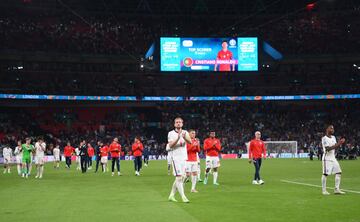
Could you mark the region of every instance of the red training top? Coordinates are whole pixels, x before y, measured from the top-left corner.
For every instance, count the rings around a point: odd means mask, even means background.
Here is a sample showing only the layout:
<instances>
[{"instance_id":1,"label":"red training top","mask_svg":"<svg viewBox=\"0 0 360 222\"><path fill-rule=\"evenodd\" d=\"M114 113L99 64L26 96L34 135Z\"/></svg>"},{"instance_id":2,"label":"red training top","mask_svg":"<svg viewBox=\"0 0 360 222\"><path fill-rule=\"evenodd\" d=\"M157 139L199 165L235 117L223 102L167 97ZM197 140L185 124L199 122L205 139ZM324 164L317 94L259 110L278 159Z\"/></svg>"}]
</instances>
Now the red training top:
<instances>
[{"instance_id":1,"label":"red training top","mask_svg":"<svg viewBox=\"0 0 360 222\"><path fill-rule=\"evenodd\" d=\"M106 146L101 147L100 149L101 157L107 157L108 155L108 146L104 145Z\"/></svg>"},{"instance_id":2,"label":"red training top","mask_svg":"<svg viewBox=\"0 0 360 222\"><path fill-rule=\"evenodd\" d=\"M197 153L200 152L200 144L199 142L196 138L191 140L191 144L187 144L187 151L188 157L187 161L192 162L197 162Z\"/></svg>"},{"instance_id":3,"label":"red training top","mask_svg":"<svg viewBox=\"0 0 360 222\"><path fill-rule=\"evenodd\" d=\"M249 159L256 158L254 159L261 158L262 158L262 154L265 159L266 157L266 150L264 142L262 140L258 140L254 139L250 141L249 152Z\"/></svg>"},{"instance_id":4,"label":"red training top","mask_svg":"<svg viewBox=\"0 0 360 222\"><path fill-rule=\"evenodd\" d=\"M75 148L71 146L65 146L64 151L64 156L66 157L70 157L73 155L71 154L75 152Z\"/></svg>"},{"instance_id":5,"label":"red training top","mask_svg":"<svg viewBox=\"0 0 360 222\"><path fill-rule=\"evenodd\" d=\"M138 157L138 156L142 156L143 148L143 144L141 142L137 142L133 144L132 147L133 156Z\"/></svg>"},{"instance_id":6,"label":"red training top","mask_svg":"<svg viewBox=\"0 0 360 222\"><path fill-rule=\"evenodd\" d=\"M109 148L111 155L112 158L116 158L120 157L121 147L122 146L118 143L114 142L112 142L109 147Z\"/></svg>"},{"instance_id":7,"label":"red training top","mask_svg":"<svg viewBox=\"0 0 360 222\"><path fill-rule=\"evenodd\" d=\"M206 156L212 156L216 157L218 156L221 149L221 144L219 139L215 138L210 138L210 137L204 140L204 151L206 151Z\"/></svg>"}]
</instances>

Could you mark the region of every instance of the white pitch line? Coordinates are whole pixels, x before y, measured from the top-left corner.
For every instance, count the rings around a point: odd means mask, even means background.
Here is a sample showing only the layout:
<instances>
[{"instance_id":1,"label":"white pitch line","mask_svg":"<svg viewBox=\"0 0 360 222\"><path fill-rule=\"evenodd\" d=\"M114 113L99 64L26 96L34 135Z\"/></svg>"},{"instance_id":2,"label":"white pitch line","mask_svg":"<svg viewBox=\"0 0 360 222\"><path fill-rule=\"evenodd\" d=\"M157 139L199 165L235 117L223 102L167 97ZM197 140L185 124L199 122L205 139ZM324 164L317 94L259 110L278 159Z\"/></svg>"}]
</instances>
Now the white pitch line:
<instances>
[{"instance_id":1,"label":"white pitch line","mask_svg":"<svg viewBox=\"0 0 360 222\"><path fill-rule=\"evenodd\" d=\"M323 186L311 184L298 182L286 180L279 180L282 182L294 184L308 186L312 187L316 187L320 188ZM357 191L345 189L340 189L347 192L348 192L360 194L360 191ZM334 187L326 187L329 189L334 189Z\"/></svg>"}]
</instances>

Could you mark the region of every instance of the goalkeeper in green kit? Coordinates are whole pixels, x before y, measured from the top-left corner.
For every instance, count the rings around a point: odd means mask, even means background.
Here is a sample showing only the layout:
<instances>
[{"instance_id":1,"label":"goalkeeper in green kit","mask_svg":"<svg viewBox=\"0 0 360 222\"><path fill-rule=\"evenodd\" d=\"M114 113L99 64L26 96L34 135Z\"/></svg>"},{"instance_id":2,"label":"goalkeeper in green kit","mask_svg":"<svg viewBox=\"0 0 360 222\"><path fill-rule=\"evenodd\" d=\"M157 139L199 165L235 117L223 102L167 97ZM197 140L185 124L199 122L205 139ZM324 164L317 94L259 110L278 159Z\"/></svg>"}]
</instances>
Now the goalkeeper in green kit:
<instances>
[{"instance_id":1,"label":"goalkeeper in green kit","mask_svg":"<svg viewBox=\"0 0 360 222\"><path fill-rule=\"evenodd\" d=\"M23 153L22 164L23 162L22 167L23 165L22 177L24 177L28 178L29 174L30 167L31 161L31 157L33 150L34 152L34 147L31 143L31 139L30 138L26 138L26 143L24 144L22 144L22 151Z\"/></svg>"}]
</instances>

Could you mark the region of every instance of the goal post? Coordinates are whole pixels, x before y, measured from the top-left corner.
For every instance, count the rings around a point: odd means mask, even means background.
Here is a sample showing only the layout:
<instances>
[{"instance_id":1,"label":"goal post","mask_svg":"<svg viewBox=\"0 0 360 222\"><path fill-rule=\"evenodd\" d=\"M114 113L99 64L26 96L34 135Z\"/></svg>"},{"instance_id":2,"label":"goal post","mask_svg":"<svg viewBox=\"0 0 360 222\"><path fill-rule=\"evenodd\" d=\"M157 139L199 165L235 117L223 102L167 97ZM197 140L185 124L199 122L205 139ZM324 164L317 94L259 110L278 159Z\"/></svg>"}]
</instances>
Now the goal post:
<instances>
[{"instance_id":1,"label":"goal post","mask_svg":"<svg viewBox=\"0 0 360 222\"><path fill-rule=\"evenodd\" d=\"M297 141L264 141L268 155L272 156L270 157L281 158L296 158L297 156Z\"/></svg>"},{"instance_id":2,"label":"goal post","mask_svg":"<svg viewBox=\"0 0 360 222\"><path fill-rule=\"evenodd\" d=\"M298 149L298 145L297 141L264 141L267 152L267 156L269 156L275 158L296 158L299 156L297 155ZM249 150L249 144L251 143L246 143L247 149L248 152Z\"/></svg>"}]
</instances>

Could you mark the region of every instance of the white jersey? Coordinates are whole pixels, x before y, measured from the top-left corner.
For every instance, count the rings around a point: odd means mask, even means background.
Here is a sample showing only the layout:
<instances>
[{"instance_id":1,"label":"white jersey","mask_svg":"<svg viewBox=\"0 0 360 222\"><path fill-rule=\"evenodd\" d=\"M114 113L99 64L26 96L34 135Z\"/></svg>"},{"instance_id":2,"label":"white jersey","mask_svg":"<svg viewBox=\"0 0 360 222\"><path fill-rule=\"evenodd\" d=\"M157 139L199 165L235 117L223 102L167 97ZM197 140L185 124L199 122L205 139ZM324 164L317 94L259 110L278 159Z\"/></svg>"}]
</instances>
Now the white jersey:
<instances>
[{"instance_id":1,"label":"white jersey","mask_svg":"<svg viewBox=\"0 0 360 222\"><path fill-rule=\"evenodd\" d=\"M21 146L16 146L14 153L16 156L22 156L22 150Z\"/></svg>"},{"instance_id":2,"label":"white jersey","mask_svg":"<svg viewBox=\"0 0 360 222\"><path fill-rule=\"evenodd\" d=\"M16 156L17 162L20 162L21 164L22 158L22 151L21 146L17 146L15 149L14 153Z\"/></svg>"},{"instance_id":3,"label":"white jersey","mask_svg":"<svg viewBox=\"0 0 360 222\"><path fill-rule=\"evenodd\" d=\"M43 141L43 143L36 142L35 145L35 155L41 157L45 155L44 153L46 149L46 145Z\"/></svg>"},{"instance_id":4,"label":"white jersey","mask_svg":"<svg viewBox=\"0 0 360 222\"><path fill-rule=\"evenodd\" d=\"M331 151L326 151L325 147L330 147L335 145L336 144L336 140L335 136L327 137L329 136L326 136L322 137L322 146L324 154L322 160L332 161L336 161L335 154L335 149L329 150Z\"/></svg>"},{"instance_id":5,"label":"white jersey","mask_svg":"<svg viewBox=\"0 0 360 222\"><path fill-rule=\"evenodd\" d=\"M80 154L80 149L79 148L75 148L75 152L76 156L79 156Z\"/></svg>"},{"instance_id":6,"label":"white jersey","mask_svg":"<svg viewBox=\"0 0 360 222\"><path fill-rule=\"evenodd\" d=\"M8 159L12 157L12 149L9 147L4 147L3 150L3 156L4 158L8 158Z\"/></svg>"},{"instance_id":7,"label":"white jersey","mask_svg":"<svg viewBox=\"0 0 360 222\"><path fill-rule=\"evenodd\" d=\"M170 157L174 160L186 161L188 157L187 158L187 153L186 142L182 135L179 140L175 146L171 148L172 149L168 151L169 158ZM177 140L178 138L178 133L174 130L173 130L168 133L168 143L170 143ZM182 132L186 134L189 133L185 130L182 130Z\"/></svg>"},{"instance_id":8,"label":"white jersey","mask_svg":"<svg viewBox=\"0 0 360 222\"><path fill-rule=\"evenodd\" d=\"M59 158L60 156L60 149L58 148L54 148L53 151L53 156Z\"/></svg>"}]
</instances>

